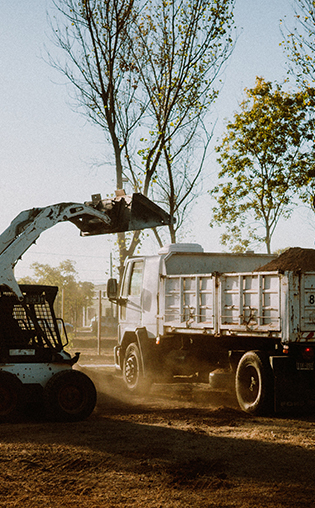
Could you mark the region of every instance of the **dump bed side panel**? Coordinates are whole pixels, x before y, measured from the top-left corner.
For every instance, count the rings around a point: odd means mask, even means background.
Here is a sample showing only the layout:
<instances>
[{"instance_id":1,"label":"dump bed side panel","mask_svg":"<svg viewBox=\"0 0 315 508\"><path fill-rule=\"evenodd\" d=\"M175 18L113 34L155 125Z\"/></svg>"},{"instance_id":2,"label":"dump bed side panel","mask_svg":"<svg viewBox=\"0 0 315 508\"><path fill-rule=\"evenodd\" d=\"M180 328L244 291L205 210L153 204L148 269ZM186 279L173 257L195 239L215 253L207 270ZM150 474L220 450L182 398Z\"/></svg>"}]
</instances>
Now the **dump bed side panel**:
<instances>
[{"instance_id":1,"label":"dump bed side panel","mask_svg":"<svg viewBox=\"0 0 315 508\"><path fill-rule=\"evenodd\" d=\"M184 329L188 330L192 329L201 330L206 329L215 332L215 277L211 275L202 276L198 275L182 276L167 276L164 281L165 293L165 306L164 323L167 328L182 330Z\"/></svg>"},{"instance_id":2,"label":"dump bed side panel","mask_svg":"<svg viewBox=\"0 0 315 508\"><path fill-rule=\"evenodd\" d=\"M223 274L219 277L219 295L220 303L219 308L220 312L219 319L219 324L220 330L226 330L250 333L275 331L280 332L281 328L280 305L280 279L278 273L262 273Z\"/></svg>"},{"instance_id":3,"label":"dump bed side panel","mask_svg":"<svg viewBox=\"0 0 315 508\"><path fill-rule=\"evenodd\" d=\"M238 273L220 274L166 276L164 282L164 319L165 331L171 332L193 331L214 334L222 334L239 333L253 335L274 332L281 333L281 280L278 273Z\"/></svg>"},{"instance_id":4,"label":"dump bed side panel","mask_svg":"<svg viewBox=\"0 0 315 508\"><path fill-rule=\"evenodd\" d=\"M216 334L220 335L235 334L248 336L269 335L280 338L284 343L293 342L315 342L315 272L310 272L303 274L288 272L281 274L277 272L249 272L239 273L177 275L167 275L164 279L164 311L163 315L164 327L164 332L190 332Z\"/></svg>"}]
</instances>

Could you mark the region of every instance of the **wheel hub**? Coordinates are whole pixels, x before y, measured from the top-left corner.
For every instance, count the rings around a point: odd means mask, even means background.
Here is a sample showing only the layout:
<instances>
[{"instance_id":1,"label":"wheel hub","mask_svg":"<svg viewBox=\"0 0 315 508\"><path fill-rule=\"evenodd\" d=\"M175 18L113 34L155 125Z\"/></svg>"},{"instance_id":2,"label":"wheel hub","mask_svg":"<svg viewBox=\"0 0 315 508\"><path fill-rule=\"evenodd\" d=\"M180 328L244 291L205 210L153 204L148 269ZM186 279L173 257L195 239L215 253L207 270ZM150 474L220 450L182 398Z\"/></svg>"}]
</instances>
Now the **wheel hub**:
<instances>
[{"instance_id":1,"label":"wheel hub","mask_svg":"<svg viewBox=\"0 0 315 508\"><path fill-rule=\"evenodd\" d=\"M125 376L128 383L130 384L134 383L137 377L137 371L138 371L137 367L137 363L134 357L132 356L131 356L127 359L126 363Z\"/></svg>"},{"instance_id":2,"label":"wheel hub","mask_svg":"<svg viewBox=\"0 0 315 508\"><path fill-rule=\"evenodd\" d=\"M255 369L251 366L246 368L246 369L242 377L241 392L243 400L247 403L252 403L256 400L259 390L259 381L257 373Z\"/></svg>"},{"instance_id":3,"label":"wheel hub","mask_svg":"<svg viewBox=\"0 0 315 508\"><path fill-rule=\"evenodd\" d=\"M251 376L249 388L250 391L252 392L256 389L257 383L254 377L252 376Z\"/></svg>"},{"instance_id":4,"label":"wheel hub","mask_svg":"<svg viewBox=\"0 0 315 508\"><path fill-rule=\"evenodd\" d=\"M84 398L81 390L74 386L69 385L63 388L60 392L59 396L59 400L60 406L68 411L68 412L77 411L81 406L84 402Z\"/></svg>"}]
</instances>

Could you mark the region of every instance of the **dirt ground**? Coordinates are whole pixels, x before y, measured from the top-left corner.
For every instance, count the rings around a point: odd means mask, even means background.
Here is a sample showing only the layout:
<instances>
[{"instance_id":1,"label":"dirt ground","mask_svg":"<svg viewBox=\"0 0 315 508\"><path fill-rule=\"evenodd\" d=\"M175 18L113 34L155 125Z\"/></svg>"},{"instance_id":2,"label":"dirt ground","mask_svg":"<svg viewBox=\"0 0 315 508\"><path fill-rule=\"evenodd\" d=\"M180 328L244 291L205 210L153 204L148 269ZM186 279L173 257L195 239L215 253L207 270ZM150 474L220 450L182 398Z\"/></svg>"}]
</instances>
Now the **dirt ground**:
<instances>
[{"instance_id":1,"label":"dirt ground","mask_svg":"<svg viewBox=\"0 0 315 508\"><path fill-rule=\"evenodd\" d=\"M155 385L148 397L131 399L124 392L120 379L114 376L113 369L106 367L93 367L85 365L82 369L95 381L98 392L98 403L93 413L86 421L75 423L50 423L32 420L0 426L1 439L0 470L0 507L80 507L89 508L132 507L158 508L193 507L269 507L315 507L315 414L292 414L269 418L248 416L238 409L232 396L228 397L220 393L211 393L206 385ZM106 364L108 358L98 358L98 363Z\"/></svg>"}]
</instances>

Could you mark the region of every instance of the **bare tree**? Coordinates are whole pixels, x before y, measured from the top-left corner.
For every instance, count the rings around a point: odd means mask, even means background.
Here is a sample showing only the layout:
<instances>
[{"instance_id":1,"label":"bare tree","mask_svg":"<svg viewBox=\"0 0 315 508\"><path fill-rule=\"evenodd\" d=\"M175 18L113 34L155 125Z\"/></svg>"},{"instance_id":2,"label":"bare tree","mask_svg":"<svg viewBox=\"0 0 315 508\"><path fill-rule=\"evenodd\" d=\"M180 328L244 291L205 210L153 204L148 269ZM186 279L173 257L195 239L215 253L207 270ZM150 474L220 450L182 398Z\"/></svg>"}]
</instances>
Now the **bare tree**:
<instances>
[{"instance_id":1,"label":"bare tree","mask_svg":"<svg viewBox=\"0 0 315 508\"><path fill-rule=\"evenodd\" d=\"M162 152L162 163L157 172L155 178L156 184L153 188L152 194L155 201L159 201L169 212L175 218L175 222L169 226L169 236L172 243L176 243L178 231L182 234L186 232L191 223L189 219L195 202L202 192L202 172L206 158L207 150L213 134L212 130L208 133L205 129L204 134L204 139L196 135L194 145L191 143L184 149L170 157L171 150L170 146ZM163 229L158 232L154 230L156 238L161 247L165 238L165 234Z\"/></svg>"},{"instance_id":2,"label":"bare tree","mask_svg":"<svg viewBox=\"0 0 315 508\"><path fill-rule=\"evenodd\" d=\"M233 49L232 31L233 23L233 1L212 1L196 0L189 2L182 0L175 0L171 2L156 0L147 3L140 16L140 22L133 30L133 40L137 40L138 44L132 46L136 61L143 62L139 69L139 79L144 89L144 96L148 98L147 112L149 119L146 137L142 137L143 147L139 150L145 170L143 189L146 194L154 177L158 185L153 185L153 195L167 205L171 215L177 217L177 226L169 226L171 242L176 242L176 232L183 223L190 205L195 196L194 191L201 175L210 137L204 125L204 118L209 114L209 110L218 93L213 86L217 75Z\"/></svg>"},{"instance_id":3,"label":"bare tree","mask_svg":"<svg viewBox=\"0 0 315 508\"><path fill-rule=\"evenodd\" d=\"M66 54L66 60L62 61L51 58L50 62L64 74L76 88L78 101L90 119L104 129L114 154L117 187L122 189L124 176L129 180L134 190L153 195L161 202L167 198L170 213L181 217L180 225L201 174L209 138L204 127L204 120L218 92L214 88L214 81L233 48L232 36L234 0L175 0L171 2L164 0L81 0L77 3L73 0L54 0L58 15L51 21L56 44ZM140 241L140 233L136 232L132 235L119 234L118 240L121 264L127 255L131 255ZM171 227L170 232L172 242L176 240L176 229ZM127 238L132 238L127 248Z\"/></svg>"},{"instance_id":4,"label":"bare tree","mask_svg":"<svg viewBox=\"0 0 315 508\"><path fill-rule=\"evenodd\" d=\"M56 0L54 4L58 12L57 16L50 19L56 45L61 48L66 56L65 60L58 60L49 54L49 63L63 73L74 86L76 90L76 99L91 121L100 126L105 132L115 160L116 184L118 189L123 188L123 178L127 169L132 172L132 181L136 181L129 158L129 152L132 135L139 123L145 109L136 96L135 67L131 56L127 33L137 16L134 0L85 0L77 2L73 0ZM135 232L127 249L126 233L118 233L120 266L127 255L131 255L139 242L140 232Z\"/></svg>"},{"instance_id":5,"label":"bare tree","mask_svg":"<svg viewBox=\"0 0 315 508\"><path fill-rule=\"evenodd\" d=\"M309 83L313 83L315 78L314 66L315 58L315 42L314 38L315 32L315 4L313 0L294 0L293 4L295 17L295 26L287 26L286 21L282 21L282 31L284 38L282 45L287 53L289 61L289 67L290 73L294 75L299 83L305 86Z\"/></svg>"}]
</instances>

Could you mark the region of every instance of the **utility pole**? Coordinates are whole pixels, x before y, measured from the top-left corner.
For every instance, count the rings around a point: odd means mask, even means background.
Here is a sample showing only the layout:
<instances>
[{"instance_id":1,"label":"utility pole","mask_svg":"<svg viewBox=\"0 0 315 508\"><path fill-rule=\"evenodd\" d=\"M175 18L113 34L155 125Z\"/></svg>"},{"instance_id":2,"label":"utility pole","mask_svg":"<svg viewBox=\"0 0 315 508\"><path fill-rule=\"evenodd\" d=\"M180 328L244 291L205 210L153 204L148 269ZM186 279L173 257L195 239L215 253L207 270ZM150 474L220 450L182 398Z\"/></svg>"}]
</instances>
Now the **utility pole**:
<instances>
[{"instance_id":1,"label":"utility pole","mask_svg":"<svg viewBox=\"0 0 315 508\"><path fill-rule=\"evenodd\" d=\"M98 311L98 355L102 354L101 353L101 334L102 308L102 293L100 289L99 292Z\"/></svg>"}]
</instances>

